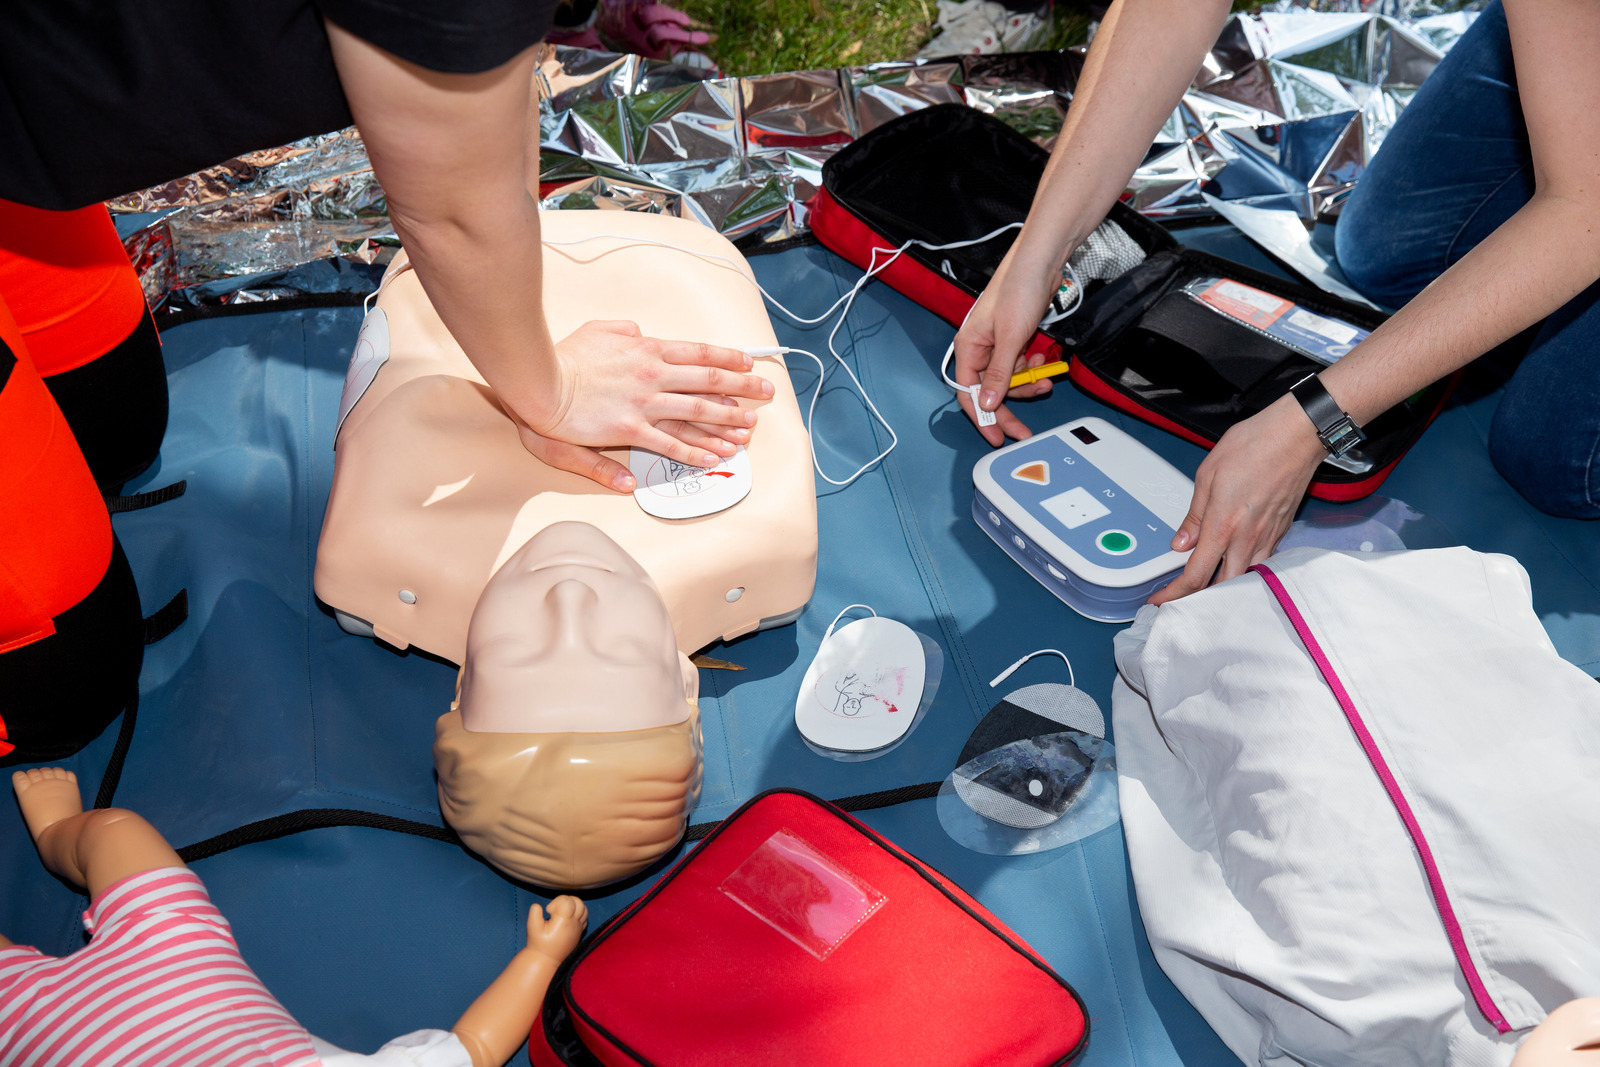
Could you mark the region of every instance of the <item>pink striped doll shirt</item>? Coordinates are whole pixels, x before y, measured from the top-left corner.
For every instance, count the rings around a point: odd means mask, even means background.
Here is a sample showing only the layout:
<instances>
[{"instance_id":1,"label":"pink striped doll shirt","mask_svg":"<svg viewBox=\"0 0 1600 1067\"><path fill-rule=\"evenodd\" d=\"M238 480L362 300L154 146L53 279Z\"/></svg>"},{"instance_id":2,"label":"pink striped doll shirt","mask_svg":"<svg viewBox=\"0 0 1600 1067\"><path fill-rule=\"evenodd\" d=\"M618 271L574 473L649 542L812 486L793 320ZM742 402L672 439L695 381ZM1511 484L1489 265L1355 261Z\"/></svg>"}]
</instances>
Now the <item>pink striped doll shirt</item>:
<instances>
[{"instance_id":1,"label":"pink striped doll shirt","mask_svg":"<svg viewBox=\"0 0 1600 1067\"><path fill-rule=\"evenodd\" d=\"M470 1055L454 1033L423 1029L391 1041L372 1055L353 1054L309 1035L270 994L240 956L230 928L198 878L186 868L158 868L125 878L102 892L83 917L93 937L87 946L63 958L49 957L26 945L0 948L0 1067L471 1067Z\"/></svg>"}]
</instances>

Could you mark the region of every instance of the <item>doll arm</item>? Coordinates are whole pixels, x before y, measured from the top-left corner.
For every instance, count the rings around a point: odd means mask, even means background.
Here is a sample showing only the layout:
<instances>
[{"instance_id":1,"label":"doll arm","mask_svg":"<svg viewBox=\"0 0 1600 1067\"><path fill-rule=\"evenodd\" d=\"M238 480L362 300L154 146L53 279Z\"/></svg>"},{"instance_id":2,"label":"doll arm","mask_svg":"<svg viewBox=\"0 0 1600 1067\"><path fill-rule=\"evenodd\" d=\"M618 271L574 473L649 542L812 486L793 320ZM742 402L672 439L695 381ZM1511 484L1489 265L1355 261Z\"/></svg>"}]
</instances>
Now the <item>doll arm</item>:
<instances>
[{"instance_id":1,"label":"doll arm","mask_svg":"<svg viewBox=\"0 0 1600 1067\"><path fill-rule=\"evenodd\" d=\"M473 1067L503 1067L525 1040L542 1007L551 980L563 960L579 943L587 918L586 905L574 896L560 896L550 901L548 919L543 908L535 903L528 916L528 944L516 955L497 979L478 997L457 1022L452 1031L471 1055Z\"/></svg>"}]
</instances>

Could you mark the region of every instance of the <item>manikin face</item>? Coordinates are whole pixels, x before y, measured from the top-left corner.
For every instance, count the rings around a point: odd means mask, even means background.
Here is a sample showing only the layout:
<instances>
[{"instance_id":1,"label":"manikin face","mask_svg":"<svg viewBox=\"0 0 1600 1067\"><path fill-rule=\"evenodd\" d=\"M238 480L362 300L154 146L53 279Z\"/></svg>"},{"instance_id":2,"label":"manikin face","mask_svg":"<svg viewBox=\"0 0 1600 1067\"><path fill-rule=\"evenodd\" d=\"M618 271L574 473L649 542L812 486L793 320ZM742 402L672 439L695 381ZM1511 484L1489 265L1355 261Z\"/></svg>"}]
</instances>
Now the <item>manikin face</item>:
<instances>
[{"instance_id":1,"label":"manikin face","mask_svg":"<svg viewBox=\"0 0 1600 1067\"><path fill-rule=\"evenodd\" d=\"M471 619L457 708L438 720L434 750L442 813L466 843L504 872L537 884L561 888L591 887L626 877L649 865L680 838L700 783L703 762L694 669L678 651L662 599L648 576L628 554L591 525L567 521L547 527L513 555L490 580Z\"/></svg>"},{"instance_id":2,"label":"manikin face","mask_svg":"<svg viewBox=\"0 0 1600 1067\"><path fill-rule=\"evenodd\" d=\"M460 691L461 722L468 731L545 733L624 731L681 723L688 718L687 691L671 624L659 592L644 570L610 538L585 522L560 522L547 527L511 556L489 581L472 616Z\"/></svg>"}]
</instances>

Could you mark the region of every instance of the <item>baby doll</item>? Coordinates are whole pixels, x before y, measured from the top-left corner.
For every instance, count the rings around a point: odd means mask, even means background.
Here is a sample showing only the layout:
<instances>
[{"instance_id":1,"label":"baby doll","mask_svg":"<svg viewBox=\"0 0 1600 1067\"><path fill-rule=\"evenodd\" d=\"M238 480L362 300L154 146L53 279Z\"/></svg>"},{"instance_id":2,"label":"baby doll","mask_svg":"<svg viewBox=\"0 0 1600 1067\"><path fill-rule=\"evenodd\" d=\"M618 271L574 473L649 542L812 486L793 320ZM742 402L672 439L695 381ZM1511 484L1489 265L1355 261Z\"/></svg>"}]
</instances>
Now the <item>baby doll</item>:
<instances>
[{"instance_id":1,"label":"baby doll","mask_svg":"<svg viewBox=\"0 0 1600 1067\"><path fill-rule=\"evenodd\" d=\"M558 965L579 942L586 919L585 904L565 895L529 912L527 945L449 1031L423 1030L395 1039L371 1056L349 1053L309 1035L284 1009L243 961L226 920L211 903L203 885L154 827L133 812L120 809L83 810L75 775L57 767L15 772L12 781L22 813L46 869L89 891L89 945L61 959L0 939L0 1063L65 1065L224 1064L258 1067L343 1067L364 1064L407 1067L502 1067L527 1036Z\"/></svg>"}]
</instances>

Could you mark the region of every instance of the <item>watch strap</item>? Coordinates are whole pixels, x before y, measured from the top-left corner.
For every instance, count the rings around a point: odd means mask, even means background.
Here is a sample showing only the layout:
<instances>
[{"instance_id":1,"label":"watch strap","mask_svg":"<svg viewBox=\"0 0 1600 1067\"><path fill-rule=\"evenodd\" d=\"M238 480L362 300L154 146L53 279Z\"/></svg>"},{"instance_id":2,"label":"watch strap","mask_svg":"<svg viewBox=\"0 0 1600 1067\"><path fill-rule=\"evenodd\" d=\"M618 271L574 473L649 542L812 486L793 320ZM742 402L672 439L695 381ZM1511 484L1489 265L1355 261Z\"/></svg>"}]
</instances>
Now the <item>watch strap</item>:
<instances>
[{"instance_id":1,"label":"watch strap","mask_svg":"<svg viewBox=\"0 0 1600 1067\"><path fill-rule=\"evenodd\" d=\"M1340 455L1365 439L1365 435L1320 382L1317 374L1310 374L1291 387L1291 391L1312 423L1321 442L1334 455Z\"/></svg>"}]
</instances>

